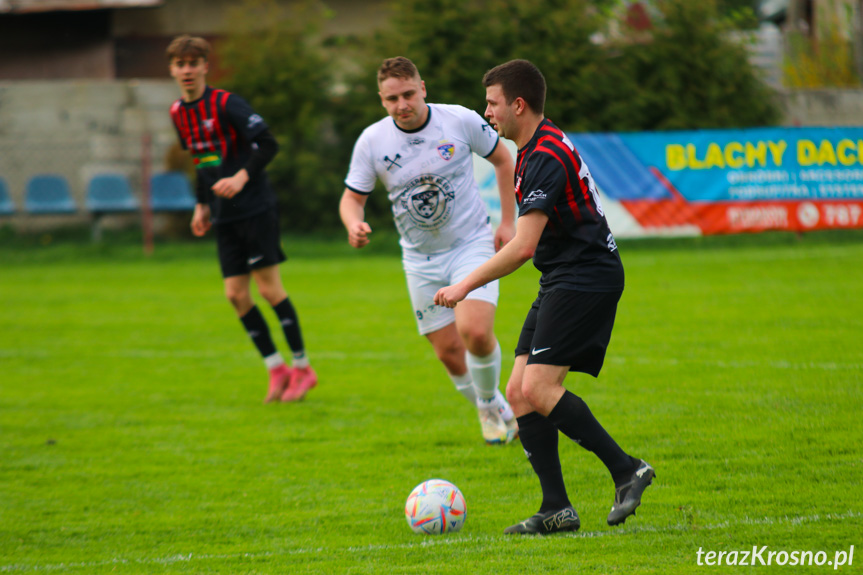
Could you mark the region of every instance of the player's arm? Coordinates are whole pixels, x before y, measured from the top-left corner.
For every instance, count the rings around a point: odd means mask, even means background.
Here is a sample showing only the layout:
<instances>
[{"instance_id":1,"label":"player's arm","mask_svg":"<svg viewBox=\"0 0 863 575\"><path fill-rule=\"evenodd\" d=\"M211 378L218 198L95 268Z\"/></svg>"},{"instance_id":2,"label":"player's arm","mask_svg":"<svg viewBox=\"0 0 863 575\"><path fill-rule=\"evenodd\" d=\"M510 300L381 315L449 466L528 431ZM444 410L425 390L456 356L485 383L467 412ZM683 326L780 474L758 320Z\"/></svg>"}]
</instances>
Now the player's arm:
<instances>
[{"instance_id":1,"label":"player's arm","mask_svg":"<svg viewBox=\"0 0 863 575\"><path fill-rule=\"evenodd\" d=\"M340 202L339 210L341 219L348 233L348 240L350 245L356 248L361 248L368 244L370 240L368 236L372 231L371 227L364 220L364 210L368 195L355 192L349 188L345 188L343 195Z\"/></svg>"},{"instance_id":2,"label":"player's arm","mask_svg":"<svg viewBox=\"0 0 863 575\"><path fill-rule=\"evenodd\" d=\"M468 293L490 282L510 274L516 270L533 257L542 234L549 219L546 213L538 209L533 209L520 217L515 237L495 254L492 258L477 268L459 283L441 289L435 294L434 303L438 305L451 308L466 297Z\"/></svg>"},{"instance_id":3,"label":"player's arm","mask_svg":"<svg viewBox=\"0 0 863 575\"><path fill-rule=\"evenodd\" d=\"M211 214L209 204L198 202L195 207L191 223L191 228L194 235L199 237L204 236L211 227L211 222L210 218Z\"/></svg>"},{"instance_id":4,"label":"player's arm","mask_svg":"<svg viewBox=\"0 0 863 575\"><path fill-rule=\"evenodd\" d=\"M218 180L212 187L215 195L227 198L231 198L240 192L249 180L259 174L270 162L275 156L278 151L278 143L268 129L264 129L252 139L252 151L249 159L245 166L232 176Z\"/></svg>"},{"instance_id":5,"label":"player's arm","mask_svg":"<svg viewBox=\"0 0 863 575\"><path fill-rule=\"evenodd\" d=\"M513 239L516 233L515 218L516 203L514 189L514 162L511 154L502 141L498 141L495 150L486 158L493 164L500 198L501 212L501 221L495 233L494 241L496 252Z\"/></svg>"}]
</instances>

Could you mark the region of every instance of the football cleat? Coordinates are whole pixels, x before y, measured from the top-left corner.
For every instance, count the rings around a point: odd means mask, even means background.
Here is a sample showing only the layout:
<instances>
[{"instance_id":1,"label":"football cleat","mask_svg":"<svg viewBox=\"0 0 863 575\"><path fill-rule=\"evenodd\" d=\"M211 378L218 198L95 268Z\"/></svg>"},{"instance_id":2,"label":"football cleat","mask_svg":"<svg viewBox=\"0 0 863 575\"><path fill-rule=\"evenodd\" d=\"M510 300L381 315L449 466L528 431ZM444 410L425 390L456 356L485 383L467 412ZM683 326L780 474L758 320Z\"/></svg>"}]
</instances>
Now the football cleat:
<instances>
[{"instance_id":1,"label":"football cleat","mask_svg":"<svg viewBox=\"0 0 863 575\"><path fill-rule=\"evenodd\" d=\"M505 419L506 430L507 428L506 444L510 443L518 437L519 433L519 429L517 421L514 416L511 420L507 421Z\"/></svg>"},{"instance_id":2,"label":"football cleat","mask_svg":"<svg viewBox=\"0 0 863 575\"><path fill-rule=\"evenodd\" d=\"M487 400L481 398L477 399L478 413L484 438L487 444L508 444L518 437L518 426L517 421L509 405L498 390L494 398ZM508 413L510 420L505 419Z\"/></svg>"},{"instance_id":3,"label":"football cleat","mask_svg":"<svg viewBox=\"0 0 863 575\"><path fill-rule=\"evenodd\" d=\"M652 483L655 473L653 468L643 460L639 460L640 462L629 482L617 487L615 493L615 500L607 519L608 525L613 526L624 523L627 517L635 514L635 510L641 503L641 497L645 489Z\"/></svg>"},{"instance_id":4,"label":"football cleat","mask_svg":"<svg viewBox=\"0 0 863 575\"><path fill-rule=\"evenodd\" d=\"M504 534L536 534L543 535L558 532L577 531L580 527L580 520L575 510L571 505L562 509L556 511L540 512L525 520L509 527L504 530Z\"/></svg>"},{"instance_id":5,"label":"football cleat","mask_svg":"<svg viewBox=\"0 0 863 575\"><path fill-rule=\"evenodd\" d=\"M507 426L496 407L479 408L478 414L483 436L487 444L495 444L508 443L507 437L508 433Z\"/></svg>"},{"instance_id":6,"label":"football cleat","mask_svg":"<svg viewBox=\"0 0 863 575\"><path fill-rule=\"evenodd\" d=\"M288 387L293 374L293 370L283 363L282 365L269 370L270 379L268 392L264 402L267 403L280 400L282 395Z\"/></svg>"},{"instance_id":7,"label":"football cleat","mask_svg":"<svg viewBox=\"0 0 863 575\"><path fill-rule=\"evenodd\" d=\"M317 385L317 375L310 366L305 368L293 368L293 375L287 388L281 396L281 401L285 402L300 401L305 397L306 393Z\"/></svg>"}]
</instances>

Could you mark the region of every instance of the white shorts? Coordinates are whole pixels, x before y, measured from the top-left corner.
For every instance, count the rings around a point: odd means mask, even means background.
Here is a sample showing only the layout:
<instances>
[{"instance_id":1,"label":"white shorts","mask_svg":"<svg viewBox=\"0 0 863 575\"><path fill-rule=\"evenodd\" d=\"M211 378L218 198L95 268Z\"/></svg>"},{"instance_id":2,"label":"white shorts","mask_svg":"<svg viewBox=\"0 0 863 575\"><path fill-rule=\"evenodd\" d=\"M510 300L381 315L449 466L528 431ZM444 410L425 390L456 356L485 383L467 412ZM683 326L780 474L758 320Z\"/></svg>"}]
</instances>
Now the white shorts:
<instances>
[{"instance_id":1,"label":"white shorts","mask_svg":"<svg viewBox=\"0 0 863 575\"><path fill-rule=\"evenodd\" d=\"M444 253L428 255L406 250L403 254L403 264L406 275L407 284L420 335L424 335L438 330L456 321L454 309L434 305L434 297L439 289L459 282L494 255L493 236L483 235ZM497 306L499 294L499 282L496 280L469 293L465 299L485 301Z\"/></svg>"}]
</instances>

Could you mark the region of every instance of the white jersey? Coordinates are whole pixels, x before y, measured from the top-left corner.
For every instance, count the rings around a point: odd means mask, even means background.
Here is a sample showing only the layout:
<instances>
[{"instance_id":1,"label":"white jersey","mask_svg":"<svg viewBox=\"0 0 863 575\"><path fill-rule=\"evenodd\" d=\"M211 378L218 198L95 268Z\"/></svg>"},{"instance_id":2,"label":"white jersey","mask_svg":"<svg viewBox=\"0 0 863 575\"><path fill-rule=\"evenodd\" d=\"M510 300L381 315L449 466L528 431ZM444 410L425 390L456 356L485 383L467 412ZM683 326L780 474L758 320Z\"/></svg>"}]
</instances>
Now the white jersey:
<instances>
[{"instance_id":1,"label":"white jersey","mask_svg":"<svg viewBox=\"0 0 863 575\"><path fill-rule=\"evenodd\" d=\"M429 118L423 127L410 132L403 130L388 116L365 129L355 144L349 171L345 183L350 190L362 194L371 194L377 178L387 189L402 249L432 254L448 251L481 233L490 233L489 219L474 177L472 151L485 158L494 151L499 139L498 135L476 112L457 105L428 104Z\"/></svg>"}]
</instances>

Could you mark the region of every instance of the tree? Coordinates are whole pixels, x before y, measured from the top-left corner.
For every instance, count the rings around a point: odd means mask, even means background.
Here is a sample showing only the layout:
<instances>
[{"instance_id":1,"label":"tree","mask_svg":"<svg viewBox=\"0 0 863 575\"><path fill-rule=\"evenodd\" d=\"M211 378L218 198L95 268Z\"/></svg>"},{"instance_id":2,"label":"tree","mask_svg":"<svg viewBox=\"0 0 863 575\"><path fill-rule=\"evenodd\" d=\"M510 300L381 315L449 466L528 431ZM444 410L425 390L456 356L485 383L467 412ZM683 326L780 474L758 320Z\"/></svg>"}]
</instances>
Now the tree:
<instances>
[{"instance_id":1,"label":"tree","mask_svg":"<svg viewBox=\"0 0 863 575\"><path fill-rule=\"evenodd\" d=\"M422 0L402 0L393 5L393 24L379 42L386 55L402 54L414 60L428 84L430 100L464 104L481 112L484 108L484 93L479 80L487 69L513 58L527 58L541 68L549 84L546 114L567 131L623 131L769 125L777 122L780 114L771 94L748 61L746 49L727 38L728 19L720 16L713 1L659 0L653 4L660 14L647 41L633 33L614 43L595 41L595 33L608 25L609 18L615 18L614 2L597 3L586 0L551 0L539 3L504 0L438 0L430 11Z\"/></svg>"},{"instance_id":2,"label":"tree","mask_svg":"<svg viewBox=\"0 0 863 575\"><path fill-rule=\"evenodd\" d=\"M245 0L232 21L233 33L222 50L223 61L230 69L229 83L265 117L282 148L269 170L291 232L339 230L338 204L353 145L363 128L384 115L377 92L376 71L382 59L402 54L414 60L428 86L428 101L460 104L483 113L486 95L480 79L488 69L514 58L526 58L537 64L549 81L546 115L568 131L627 131L768 125L776 123L780 115L769 89L761 83L747 59L745 48L727 38L728 19L718 15L714 0L657 0L653 6L660 12L648 34L626 34L619 42L599 41L599 35L617 15L619 0L546 0L542 3L519 0L436 0L431 10L426 0L398 0L392 4L390 25L369 37L323 38L320 31L328 12L318 0L304 0L288 14L273 0ZM387 194L373 193L367 205L367 217L374 227L393 226Z\"/></svg>"},{"instance_id":3,"label":"tree","mask_svg":"<svg viewBox=\"0 0 863 575\"><path fill-rule=\"evenodd\" d=\"M344 107L333 94L331 57L323 45L320 31L328 13L320 2L305 0L288 12L273 0L246 0L232 15L232 32L221 49L222 60L227 69L227 88L238 91L264 117L279 142L280 151L267 170L279 197L282 217L291 232L303 232L319 229L332 229L339 225L336 207L348 155L338 133L338 120Z\"/></svg>"}]
</instances>

